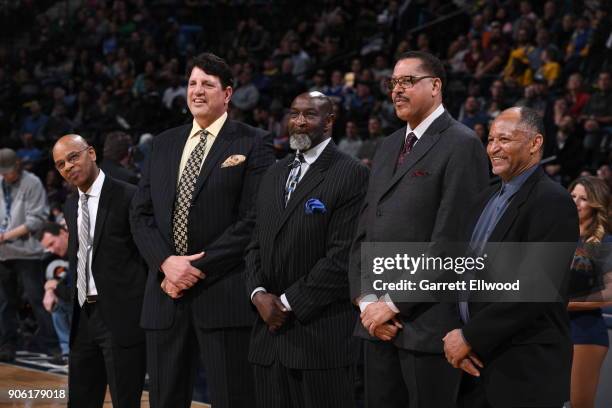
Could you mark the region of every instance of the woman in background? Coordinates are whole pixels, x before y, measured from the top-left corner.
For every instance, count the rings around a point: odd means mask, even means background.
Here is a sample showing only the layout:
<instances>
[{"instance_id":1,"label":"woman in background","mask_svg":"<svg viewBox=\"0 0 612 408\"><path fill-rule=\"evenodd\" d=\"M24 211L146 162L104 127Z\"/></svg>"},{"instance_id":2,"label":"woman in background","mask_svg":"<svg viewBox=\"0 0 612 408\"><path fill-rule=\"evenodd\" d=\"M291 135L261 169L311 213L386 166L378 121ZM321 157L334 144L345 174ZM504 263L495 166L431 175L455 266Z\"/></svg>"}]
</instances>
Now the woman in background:
<instances>
[{"instance_id":1,"label":"woman in background","mask_svg":"<svg viewBox=\"0 0 612 408\"><path fill-rule=\"evenodd\" d=\"M593 288L598 285L609 286L608 277L604 275L600 283L596 271L598 266L591 255L593 249L605 250L597 252L609 252L600 244L612 242L612 238L609 234L608 216L610 201L610 191L604 181L592 176L582 176L570 184L569 190L577 207L580 226L580 242L575 254L572 266L570 285L570 292L581 297L571 300L568 306L571 328L571 333L574 346L571 379L571 408L593 408L595 400L601 367L609 347L608 333L602 314L602 307L612 305L612 302L603 301L612 299L604 293L610 291L600 288Z\"/></svg>"}]
</instances>

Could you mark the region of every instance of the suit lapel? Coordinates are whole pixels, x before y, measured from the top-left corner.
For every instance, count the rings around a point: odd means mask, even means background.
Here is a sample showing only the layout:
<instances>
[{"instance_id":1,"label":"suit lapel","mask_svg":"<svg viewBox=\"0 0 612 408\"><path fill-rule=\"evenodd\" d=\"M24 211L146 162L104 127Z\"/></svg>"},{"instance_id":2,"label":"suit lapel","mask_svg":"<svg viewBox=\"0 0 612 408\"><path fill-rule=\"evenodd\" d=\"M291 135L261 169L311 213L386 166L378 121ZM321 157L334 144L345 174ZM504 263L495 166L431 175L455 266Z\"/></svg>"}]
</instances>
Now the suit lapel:
<instances>
[{"instance_id":1,"label":"suit lapel","mask_svg":"<svg viewBox=\"0 0 612 408\"><path fill-rule=\"evenodd\" d=\"M335 143L331 140L328 145L314 163L310 167L302 179L298 184L289 201L283 211L276 229L276 234L287 221L290 215L295 211L302 211L301 206L305 197L317 186L324 180L326 171L332 162L337 150ZM284 192L283 194L283 207L284 205Z\"/></svg>"},{"instance_id":2,"label":"suit lapel","mask_svg":"<svg viewBox=\"0 0 612 408\"><path fill-rule=\"evenodd\" d=\"M223 155L229 147L235 136L235 127L233 123L230 119L227 119L212 146L205 159L198 177L195 187L192 201L194 201L199 193L208 177L209 177L214 169L220 168L221 160L224 156Z\"/></svg>"},{"instance_id":3,"label":"suit lapel","mask_svg":"<svg viewBox=\"0 0 612 408\"><path fill-rule=\"evenodd\" d=\"M286 157L288 158L283 159L275 174L273 178L274 182L274 189L273 193L274 197L275 213L280 214L285 211L285 205L284 200L285 188L286 182L290 172L291 155Z\"/></svg>"},{"instance_id":4,"label":"suit lapel","mask_svg":"<svg viewBox=\"0 0 612 408\"><path fill-rule=\"evenodd\" d=\"M172 138L172 142L170 148L170 155L168 163L170 175L169 183L170 182L168 198L171 198L170 204L173 208L177 188L180 163L183 151L191 130L191 127L187 127L181 134L176 137ZM152 163L152 165L157 165L156 163Z\"/></svg>"},{"instance_id":5,"label":"suit lapel","mask_svg":"<svg viewBox=\"0 0 612 408\"><path fill-rule=\"evenodd\" d=\"M527 179L523 185L511 200L511 202L494 229L489 238L488 242L502 242L510 228L518 217L521 206L527 201L532 189L540 178L544 175L540 167Z\"/></svg>"},{"instance_id":6,"label":"suit lapel","mask_svg":"<svg viewBox=\"0 0 612 408\"><path fill-rule=\"evenodd\" d=\"M399 153L402 148L405 139L406 131L406 127L404 127L399 130L390 136L389 141L386 147L386 151L384 155L385 159L380 169L380 180L391 180L393 176L393 173L395 166Z\"/></svg>"},{"instance_id":7,"label":"suit lapel","mask_svg":"<svg viewBox=\"0 0 612 408\"><path fill-rule=\"evenodd\" d=\"M76 289L76 280L77 274L76 270L77 266L77 260L76 260L78 249L78 193L73 193L67 198L66 205L66 219L68 228L69 250L69 267L74 269L72 276L74 281L73 285Z\"/></svg>"},{"instance_id":8,"label":"suit lapel","mask_svg":"<svg viewBox=\"0 0 612 408\"><path fill-rule=\"evenodd\" d=\"M429 150L439 141L441 132L450 126L450 115L445 111L442 115L435 120L429 127L425 133L414 146L413 150L408 155L404 163L400 166L382 191L381 197L393 187L422 157L426 155ZM400 149L404 142L403 138L401 141L402 145L398 147L396 153L392 156L394 160L392 164L394 166Z\"/></svg>"},{"instance_id":9,"label":"suit lapel","mask_svg":"<svg viewBox=\"0 0 612 408\"><path fill-rule=\"evenodd\" d=\"M105 178L101 191L101 194L99 199L95 226L92 253L92 263L95 258L98 246L104 225L106 219L109 211L110 202L112 197L113 182L108 175Z\"/></svg>"}]
</instances>

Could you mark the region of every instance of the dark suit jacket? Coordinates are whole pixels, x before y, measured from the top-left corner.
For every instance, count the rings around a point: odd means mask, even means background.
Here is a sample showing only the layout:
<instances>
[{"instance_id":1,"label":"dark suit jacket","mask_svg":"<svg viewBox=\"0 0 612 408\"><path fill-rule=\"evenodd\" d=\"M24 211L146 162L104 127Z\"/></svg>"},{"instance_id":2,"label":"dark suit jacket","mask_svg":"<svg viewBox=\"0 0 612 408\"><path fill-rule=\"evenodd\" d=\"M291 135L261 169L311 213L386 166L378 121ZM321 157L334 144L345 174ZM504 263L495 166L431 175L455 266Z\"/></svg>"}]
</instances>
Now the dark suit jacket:
<instances>
[{"instance_id":1,"label":"dark suit jacket","mask_svg":"<svg viewBox=\"0 0 612 408\"><path fill-rule=\"evenodd\" d=\"M572 349L566 303L469 303L471 320L463 327L463 334L466 340L483 360L485 367L482 372L482 379L489 403L494 407L536 406L560 406L569 399L569 389ZM577 243L579 236L578 221L576 207L565 189L548 178L541 169L537 169L528 179L512 199L509 206L491 234L488 242L552 242ZM471 232L490 197L499 191L500 186L496 184L483 193L473 217ZM558 256L565 261L567 270L559 283L560 288L565 287L574 250L570 247Z\"/></svg>"},{"instance_id":2,"label":"dark suit jacket","mask_svg":"<svg viewBox=\"0 0 612 408\"><path fill-rule=\"evenodd\" d=\"M333 141L330 142L299 183L285 209L284 204L284 188L293 156L288 157L272 166L263 178L258 195L256 229L246 257L247 269L247 299L255 288L262 286L269 292L279 296L284 293L293 311L277 334L271 334L262 319L258 318L253 329L249 358L252 363L267 365L278 359L285 367L300 369L319 369L345 366L351 363L351 339L357 313L350 301L347 274L350 243L356 228L358 214L366 191L368 170L354 159L339 151ZM320 200L326 207L325 213L306 214L305 203L312 198Z\"/></svg>"},{"instance_id":3,"label":"dark suit jacket","mask_svg":"<svg viewBox=\"0 0 612 408\"><path fill-rule=\"evenodd\" d=\"M235 121L227 119L207 156L196 183L188 221L188 254L206 251L206 256L192 264L208 276L187 291L181 301L191 301L197 323L204 328L240 327L250 326L255 318L249 301L244 295L244 251L251 238L255 215L253 204L260 178L274 160L271 144L264 142L265 132ZM164 260L175 253L172 229L173 210L177 185L179 165L184 146L191 129L191 123L165 131L154 138L151 153L132 205L131 223L136 242L149 267L149 273L141 323L145 329L167 329L173 324L176 302L161 290L160 284L164 276L159 268ZM246 160L235 166L221 168L222 163L231 155L244 155Z\"/></svg>"},{"instance_id":4,"label":"dark suit jacket","mask_svg":"<svg viewBox=\"0 0 612 408\"><path fill-rule=\"evenodd\" d=\"M377 151L373 161L367 196L361 213L358 230L352 249L350 270L351 296L354 300L362 294L361 267L360 251L362 242L462 242L467 239L464 222L477 194L487 185L488 173L488 161L482 144L472 131L452 118L446 111L435 120L417 143L402 165L393 173L397 157L403 145L406 132L405 127L387 137ZM443 349L442 337L449 331L460 326L455 304L449 303L404 303L394 302L400 310L400 318L404 324L404 329L399 332L394 342L397 347L418 351L441 353ZM363 336L367 335L359 323L356 334Z\"/></svg>"},{"instance_id":5,"label":"dark suit jacket","mask_svg":"<svg viewBox=\"0 0 612 408\"><path fill-rule=\"evenodd\" d=\"M105 322L112 334L114 340L122 346L130 346L144 341L144 332L139 326L139 319L142 307L146 276L146 266L138 251L133 239L129 224L129 207L137 187L113 179L106 174L98 206L94 236L91 268L98 292L98 306ZM78 194L73 194L67 200L65 206L65 217L69 234L69 242L68 257L73 279L72 289L74 294L73 328L77 325L80 309L76 292L78 240ZM76 331L71 329L71 342Z\"/></svg>"}]
</instances>

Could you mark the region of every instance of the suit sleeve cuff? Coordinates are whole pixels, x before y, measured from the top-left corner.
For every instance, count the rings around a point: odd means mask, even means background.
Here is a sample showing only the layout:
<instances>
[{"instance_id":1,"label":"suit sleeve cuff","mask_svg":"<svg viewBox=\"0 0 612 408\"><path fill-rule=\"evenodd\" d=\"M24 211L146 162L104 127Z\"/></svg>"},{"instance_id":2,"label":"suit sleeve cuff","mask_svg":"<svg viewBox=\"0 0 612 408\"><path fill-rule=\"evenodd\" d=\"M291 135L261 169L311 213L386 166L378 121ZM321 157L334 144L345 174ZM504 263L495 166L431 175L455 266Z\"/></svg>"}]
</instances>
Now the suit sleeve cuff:
<instances>
[{"instance_id":1,"label":"suit sleeve cuff","mask_svg":"<svg viewBox=\"0 0 612 408\"><path fill-rule=\"evenodd\" d=\"M368 294L363 296L362 296L358 303L360 311L363 313L367 307L368 306L372 303L378 302L378 298L373 294Z\"/></svg>"},{"instance_id":2,"label":"suit sleeve cuff","mask_svg":"<svg viewBox=\"0 0 612 408\"><path fill-rule=\"evenodd\" d=\"M385 302L388 307L394 312L396 313L400 313L400 311L390 298L389 294L386 294L379 299L384 302Z\"/></svg>"},{"instance_id":3,"label":"suit sleeve cuff","mask_svg":"<svg viewBox=\"0 0 612 408\"><path fill-rule=\"evenodd\" d=\"M280 299L283 304L287 310L288 311L292 311L291 307L288 301L285 293L283 293L280 297Z\"/></svg>"},{"instance_id":4,"label":"suit sleeve cuff","mask_svg":"<svg viewBox=\"0 0 612 408\"><path fill-rule=\"evenodd\" d=\"M256 293L261 292L267 292L265 288L263 287L256 287L252 292L250 297L251 303Z\"/></svg>"}]
</instances>

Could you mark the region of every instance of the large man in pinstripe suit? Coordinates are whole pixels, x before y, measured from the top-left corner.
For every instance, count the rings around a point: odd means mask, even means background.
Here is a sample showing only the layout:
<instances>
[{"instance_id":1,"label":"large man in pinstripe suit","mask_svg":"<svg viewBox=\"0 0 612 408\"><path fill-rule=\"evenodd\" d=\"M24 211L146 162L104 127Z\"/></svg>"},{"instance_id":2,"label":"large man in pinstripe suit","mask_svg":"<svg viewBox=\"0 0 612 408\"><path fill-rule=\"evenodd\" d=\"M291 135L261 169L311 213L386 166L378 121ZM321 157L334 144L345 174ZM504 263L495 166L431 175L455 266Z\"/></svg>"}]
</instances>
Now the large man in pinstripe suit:
<instances>
[{"instance_id":1,"label":"large man in pinstripe suit","mask_svg":"<svg viewBox=\"0 0 612 408\"><path fill-rule=\"evenodd\" d=\"M193 123L165 131L154 139L149 163L133 201L131 223L136 242L149 267L141 324L147 331L148 369L151 389L150 398L152 407L190 407L198 345L206 368L212 405L216 408L229 407L251 407L254 397L252 371L247 361L249 334L255 316L244 292L244 251L251 238L254 221L253 201L261 175L274 160L271 146L265 145L260 131L227 118L227 108L232 94L230 69L224 61L209 53L195 58L188 85L187 98L189 108L194 117Z\"/></svg>"},{"instance_id":2,"label":"large man in pinstripe suit","mask_svg":"<svg viewBox=\"0 0 612 408\"><path fill-rule=\"evenodd\" d=\"M253 363L258 406L267 408L304 407L353 407L353 396L351 336L356 314L349 297L347 273L349 250L360 206L365 195L368 173L367 169L355 160L340 152L330 138L334 117L330 100L318 91L300 95L292 102L288 123L291 145L297 153L273 165L263 177L256 204L257 215L255 233L247 254L247 292L260 315L252 332L249 359Z\"/></svg>"}]
</instances>

